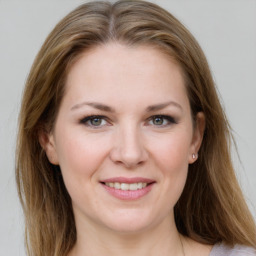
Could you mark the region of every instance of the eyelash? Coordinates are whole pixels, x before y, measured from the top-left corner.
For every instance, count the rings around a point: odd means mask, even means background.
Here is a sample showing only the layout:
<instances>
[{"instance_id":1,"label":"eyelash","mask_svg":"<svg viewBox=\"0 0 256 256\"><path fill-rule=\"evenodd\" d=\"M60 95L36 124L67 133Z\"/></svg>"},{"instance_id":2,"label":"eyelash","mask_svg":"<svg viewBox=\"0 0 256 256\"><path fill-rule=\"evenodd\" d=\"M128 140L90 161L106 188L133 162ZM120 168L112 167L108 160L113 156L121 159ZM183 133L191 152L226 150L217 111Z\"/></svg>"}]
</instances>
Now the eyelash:
<instances>
[{"instance_id":1,"label":"eyelash","mask_svg":"<svg viewBox=\"0 0 256 256\"><path fill-rule=\"evenodd\" d=\"M172 124L177 124L177 121L172 116L164 115L155 115L151 117L147 120L152 121L157 118L163 119L163 123L166 119L167 120L167 124L162 124L158 125L154 124L152 125L164 127L168 126Z\"/></svg>"},{"instance_id":2,"label":"eyelash","mask_svg":"<svg viewBox=\"0 0 256 256\"><path fill-rule=\"evenodd\" d=\"M101 127L101 125L97 126L98 125L93 125L91 122L96 119L102 120L106 120L104 121L108 122L107 119L109 119L105 116L99 115L92 115L88 116L84 118L81 121L80 119L80 123L85 125L96 129L100 127Z\"/></svg>"},{"instance_id":3,"label":"eyelash","mask_svg":"<svg viewBox=\"0 0 256 256\"><path fill-rule=\"evenodd\" d=\"M87 126L95 129L99 128L103 126L105 126L105 124L103 125L101 124L103 120L107 123L109 123L108 119L106 116L100 115L89 115L80 120L80 123ZM151 124L154 126L164 127L169 126L173 124L177 124L177 123L176 119L171 116L165 115L154 115L147 119L147 123L148 122L152 121L157 118L163 119L163 122L167 121L167 124L162 124L156 125L158 124ZM93 126L92 121L96 119L101 120L101 123L98 125L94 125Z\"/></svg>"}]
</instances>

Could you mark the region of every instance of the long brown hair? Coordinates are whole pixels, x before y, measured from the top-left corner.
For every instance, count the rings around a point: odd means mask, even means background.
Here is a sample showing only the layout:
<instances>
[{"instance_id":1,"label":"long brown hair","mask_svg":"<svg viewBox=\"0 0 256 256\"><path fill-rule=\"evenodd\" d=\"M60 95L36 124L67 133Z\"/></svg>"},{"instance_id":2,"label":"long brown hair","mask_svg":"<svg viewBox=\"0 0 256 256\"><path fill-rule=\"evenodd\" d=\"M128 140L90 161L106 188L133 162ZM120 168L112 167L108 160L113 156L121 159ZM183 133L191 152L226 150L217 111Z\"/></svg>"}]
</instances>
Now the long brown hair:
<instances>
[{"instance_id":1,"label":"long brown hair","mask_svg":"<svg viewBox=\"0 0 256 256\"><path fill-rule=\"evenodd\" d=\"M66 190L59 168L50 164L38 140L38 133L43 130L52 130L65 89L65 79L70 67L83 52L91 48L113 41L132 46L145 45L151 45L158 48L176 60L182 68L193 117L200 111L204 112L206 119L206 125L204 137L197 162L189 166L189 173L184 190L174 210L176 224L180 233L202 243L211 244L222 241L232 245L237 243L256 247L256 230L254 221L249 211L235 176L230 155L230 149L232 138L229 125L219 101L211 74L205 57L199 45L187 29L172 15L158 6L149 2L123 0L113 4L106 2L92 2L82 5L73 11L57 24L44 43L35 60L26 83L20 115L16 162L16 173L18 190L25 216L27 249L29 255L46 256L59 256L66 255L76 242L76 231L70 196Z\"/></svg>"}]
</instances>

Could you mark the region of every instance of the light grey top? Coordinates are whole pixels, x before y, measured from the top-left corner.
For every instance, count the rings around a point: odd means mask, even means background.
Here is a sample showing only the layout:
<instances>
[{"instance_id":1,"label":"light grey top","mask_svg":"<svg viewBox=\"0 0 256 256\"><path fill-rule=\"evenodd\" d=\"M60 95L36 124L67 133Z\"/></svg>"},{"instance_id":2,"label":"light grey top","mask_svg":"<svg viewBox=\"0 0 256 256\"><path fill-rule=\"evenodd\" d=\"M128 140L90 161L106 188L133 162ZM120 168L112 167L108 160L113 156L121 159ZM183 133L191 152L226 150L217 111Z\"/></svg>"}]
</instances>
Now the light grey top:
<instances>
[{"instance_id":1,"label":"light grey top","mask_svg":"<svg viewBox=\"0 0 256 256\"><path fill-rule=\"evenodd\" d=\"M209 256L256 256L256 249L253 248L240 245L237 245L233 247L231 247L223 243L221 243L213 246L212 250Z\"/></svg>"}]
</instances>

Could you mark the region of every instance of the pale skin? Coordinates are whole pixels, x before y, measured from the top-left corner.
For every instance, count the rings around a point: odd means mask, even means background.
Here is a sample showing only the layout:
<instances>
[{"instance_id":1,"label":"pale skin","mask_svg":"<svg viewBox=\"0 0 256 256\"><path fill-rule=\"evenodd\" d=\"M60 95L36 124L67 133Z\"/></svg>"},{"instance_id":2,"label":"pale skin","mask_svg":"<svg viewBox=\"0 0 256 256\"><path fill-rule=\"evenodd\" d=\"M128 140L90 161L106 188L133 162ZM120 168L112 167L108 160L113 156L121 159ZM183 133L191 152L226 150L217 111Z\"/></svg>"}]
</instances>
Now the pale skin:
<instances>
[{"instance_id":1,"label":"pale skin","mask_svg":"<svg viewBox=\"0 0 256 256\"><path fill-rule=\"evenodd\" d=\"M202 141L205 123L203 113L198 113L194 126L192 120L190 106L180 68L174 61L159 50L149 46L129 47L115 43L108 43L85 52L69 71L66 83L66 89L53 130L47 134L40 134L40 141L51 163L60 166L66 188L71 196L77 231L77 242L68 256L119 255L146 256L150 255L175 256L209 255L211 248L179 235L174 220L173 209L181 194L185 184L189 165L198 160L192 156L198 152ZM117 177L131 178L138 177L146 178L154 181L150 191L139 198L125 200L115 197L106 190L103 180Z\"/></svg>"}]
</instances>

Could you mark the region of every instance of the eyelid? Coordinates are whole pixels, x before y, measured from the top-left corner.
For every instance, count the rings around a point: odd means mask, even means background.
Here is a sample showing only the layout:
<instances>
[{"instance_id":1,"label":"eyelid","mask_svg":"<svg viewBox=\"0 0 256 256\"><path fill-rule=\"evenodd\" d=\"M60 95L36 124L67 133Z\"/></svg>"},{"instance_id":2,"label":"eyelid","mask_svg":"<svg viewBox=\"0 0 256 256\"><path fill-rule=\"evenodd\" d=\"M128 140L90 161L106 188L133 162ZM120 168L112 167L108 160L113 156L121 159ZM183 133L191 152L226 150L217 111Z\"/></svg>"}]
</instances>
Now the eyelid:
<instances>
[{"instance_id":1,"label":"eyelid","mask_svg":"<svg viewBox=\"0 0 256 256\"><path fill-rule=\"evenodd\" d=\"M104 120L108 123L109 123L109 119L105 116L101 115L87 115L87 116L83 118L78 122L86 126L90 127L94 129L100 128L106 126L106 124L101 125L97 126L96 125L88 124L88 122L93 120L94 119L100 119Z\"/></svg>"},{"instance_id":2,"label":"eyelid","mask_svg":"<svg viewBox=\"0 0 256 256\"><path fill-rule=\"evenodd\" d=\"M79 123L84 125L90 128L97 129L110 125L111 125L110 119L107 117L103 115L92 114L86 116L81 119L80 119ZM157 115L150 116L150 117L146 119L146 125L151 125L160 128L167 127L178 123L176 118L173 117L173 116L161 114L157 114ZM155 124L151 124L148 122L150 122L155 118L161 118L165 121L167 121L167 124L158 124L160 125ZM106 122L105 124L95 125L89 123L89 121L91 121L94 119L101 119L105 121Z\"/></svg>"},{"instance_id":3,"label":"eyelid","mask_svg":"<svg viewBox=\"0 0 256 256\"><path fill-rule=\"evenodd\" d=\"M171 126L169 125L177 124L177 120L173 117L169 115L165 115L159 114L158 115L154 115L148 118L147 121L151 121L155 118L162 118L166 120L167 120L168 124L159 125L152 124L152 125L157 127L158 126L160 127L158 128L162 127Z\"/></svg>"}]
</instances>

